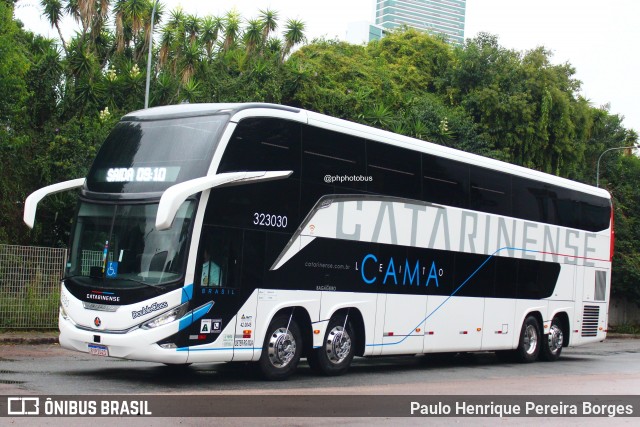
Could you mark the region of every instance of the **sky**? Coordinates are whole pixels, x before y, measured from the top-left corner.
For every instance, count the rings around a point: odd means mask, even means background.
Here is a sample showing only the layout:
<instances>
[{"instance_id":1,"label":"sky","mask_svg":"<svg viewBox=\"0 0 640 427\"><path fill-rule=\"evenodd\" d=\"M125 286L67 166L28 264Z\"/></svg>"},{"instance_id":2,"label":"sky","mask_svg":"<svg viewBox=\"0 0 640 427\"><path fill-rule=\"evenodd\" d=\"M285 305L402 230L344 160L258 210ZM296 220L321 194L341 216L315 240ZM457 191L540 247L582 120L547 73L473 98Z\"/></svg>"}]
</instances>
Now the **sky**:
<instances>
[{"instance_id":1,"label":"sky","mask_svg":"<svg viewBox=\"0 0 640 427\"><path fill-rule=\"evenodd\" d=\"M558 64L568 62L576 69L575 77L582 82L582 94L595 108L609 103L611 113L625 116L623 124L640 132L640 82L637 77L640 69L640 53L636 45L640 40L640 0L467 0L465 37L470 39L482 31L497 35L501 45L507 48L524 51L543 46L554 53L553 62ZM324 0L320 1L288 0L161 0L168 12L179 6L186 12L200 16L221 15L235 8L246 19L257 17L260 9L269 9L279 12L281 25L289 18L302 20L306 25L306 33L309 40L319 37L345 39L348 23L374 20L376 0ZM40 0L19 0L16 7L16 17L24 22L27 29L57 39L57 33L41 16ZM75 24L69 21L63 27L64 34L71 34Z\"/></svg>"}]
</instances>

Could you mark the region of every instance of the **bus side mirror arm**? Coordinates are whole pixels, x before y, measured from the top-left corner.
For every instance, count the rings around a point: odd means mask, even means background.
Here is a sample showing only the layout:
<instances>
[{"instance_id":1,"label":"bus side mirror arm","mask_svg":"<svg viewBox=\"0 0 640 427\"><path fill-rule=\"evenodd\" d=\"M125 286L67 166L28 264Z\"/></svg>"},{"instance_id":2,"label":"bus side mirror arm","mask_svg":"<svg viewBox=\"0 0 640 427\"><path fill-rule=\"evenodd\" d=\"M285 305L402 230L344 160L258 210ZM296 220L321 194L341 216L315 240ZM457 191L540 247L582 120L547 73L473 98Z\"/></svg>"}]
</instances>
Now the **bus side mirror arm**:
<instances>
[{"instance_id":1,"label":"bus side mirror arm","mask_svg":"<svg viewBox=\"0 0 640 427\"><path fill-rule=\"evenodd\" d=\"M232 172L202 177L187 181L171 186L162 194L158 208L156 220L156 229L160 231L169 229L179 208L188 197L199 192L216 187L230 186L261 181L267 181L288 178L294 171L260 171L258 172Z\"/></svg>"},{"instance_id":2,"label":"bus side mirror arm","mask_svg":"<svg viewBox=\"0 0 640 427\"><path fill-rule=\"evenodd\" d=\"M23 220L29 228L34 228L35 218L38 203L45 197L49 195L81 187L85 183L85 178L80 178L63 182L44 187L30 194L26 199L23 216Z\"/></svg>"}]
</instances>

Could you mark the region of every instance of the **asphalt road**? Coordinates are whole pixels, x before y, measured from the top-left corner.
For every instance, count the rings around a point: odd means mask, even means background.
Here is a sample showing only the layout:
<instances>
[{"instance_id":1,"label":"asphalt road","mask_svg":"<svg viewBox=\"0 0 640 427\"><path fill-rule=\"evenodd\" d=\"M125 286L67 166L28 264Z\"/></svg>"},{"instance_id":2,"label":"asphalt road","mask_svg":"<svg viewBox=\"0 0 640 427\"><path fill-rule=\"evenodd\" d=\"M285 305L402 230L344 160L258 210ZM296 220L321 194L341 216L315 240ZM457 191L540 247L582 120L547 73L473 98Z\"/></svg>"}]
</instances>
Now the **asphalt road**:
<instances>
[{"instance_id":1,"label":"asphalt road","mask_svg":"<svg viewBox=\"0 0 640 427\"><path fill-rule=\"evenodd\" d=\"M156 364L97 357L65 350L56 345L0 345L0 395L55 395L136 394L275 395L513 395L589 395L640 394L640 339L609 339L604 342L564 350L560 361L549 363L518 364L501 362L491 353L463 354L443 361L432 357L389 357L370 359L356 359L350 371L344 377L316 377L303 361L296 375L284 382L269 382L260 380L252 366L245 364L203 364L177 370ZM303 419L297 421L283 418L277 425L321 425L319 420ZM588 419L580 425L601 425L604 419ZM196 418L180 420L180 425L199 425ZM348 425L370 425L361 419L349 419ZM248 425L241 419L229 420L225 425ZM415 419L398 419L404 424L425 424ZM553 425L566 425L562 418L547 420ZM635 424L636 419L614 419L618 422ZM489 425L495 424L496 419L485 419ZM435 424L446 424L445 419L438 419ZM517 426L527 419L513 420ZM250 419L249 424L256 425L256 419ZM168 425L157 420L154 425ZM386 423L378 419L374 424ZM479 419L474 419L474 425L478 425ZM535 419L538 425L543 420Z\"/></svg>"}]
</instances>

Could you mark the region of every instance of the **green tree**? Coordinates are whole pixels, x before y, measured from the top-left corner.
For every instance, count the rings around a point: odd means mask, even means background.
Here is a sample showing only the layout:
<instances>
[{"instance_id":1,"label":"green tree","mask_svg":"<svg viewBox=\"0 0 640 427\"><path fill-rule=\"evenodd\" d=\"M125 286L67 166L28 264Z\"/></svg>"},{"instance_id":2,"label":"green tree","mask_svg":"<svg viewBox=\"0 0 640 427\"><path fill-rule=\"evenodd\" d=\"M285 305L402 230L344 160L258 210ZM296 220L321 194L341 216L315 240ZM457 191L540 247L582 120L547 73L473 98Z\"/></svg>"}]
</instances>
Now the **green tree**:
<instances>
[{"instance_id":1,"label":"green tree","mask_svg":"<svg viewBox=\"0 0 640 427\"><path fill-rule=\"evenodd\" d=\"M218 39L219 34L224 28L224 22L222 18L209 16L203 19L202 25L201 38L201 42L205 48L206 52L206 56L209 61L213 60L214 47Z\"/></svg>"},{"instance_id":2,"label":"green tree","mask_svg":"<svg viewBox=\"0 0 640 427\"><path fill-rule=\"evenodd\" d=\"M66 54L67 48L60 26L60 22L63 16L64 12L63 4L61 0L41 0L40 4L43 9L43 14L47 19L52 27L55 27L58 32L61 43Z\"/></svg>"},{"instance_id":3,"label":"green tree","mask_svg":"<svg viewBox=\"0 0 640 427\"><path fill-rule=\"evenodd\" d=\"M259 20L261 21L263 30L262 35L262 40L266 42L269 38L269 35L277 30L278 26L278 13L269 9L264 10L259 10Z\"/></svg>"},{"instance_id":4,"label":"green tree","mask_svg":"<svg viewBox=\"0 0 640 427\"><path fill-rule=\"evenodd\" d=\"M303 21L292 19L288 19L285 25L284 40L284 46L282 50L282 62L284 62L285 57L289 54L292 48L296 45L305 41L306 39L304 33L305 29L305 25Z\"/></svg>"},{"instance_id":5,"label":"green tree","mask_svg":"<svg viewBox=\"0 0 640 427\"><path fill-rule=\"evenodd\" d=\"M223 50L228 51L235 45L240 34L241 28L240 29L241 21L238 11L232 10L225 15L224 22L225 27L224 28L225 38L222 46Z\"/></svg>"},{"instance_id":6,"label":"green tree","mask_svg":"<svg viewBox=\"0 0 640 427\"><path fill-rule=\"evenodd\" d=\"M261 11L256 19L245 20L234 10L221 17L186 15L179 9L171 11L164 22L161 2L155 19L161 40L153 49L152 105L162 105L185 101L194 102L266 101L298 106L570 178L594 183L596 158L606 149L633 143L638 135L624 128L621 118L604 107L594 107L582 95L571 64L553 64L551 53L542 47L524 53L502 47L495 36L484 33L460 46L451 46L444 39L412 30L395 31L380 40L361 47L333 40L316 40L292 53L295 46L304 43L304 22L290 19L279 28L276 11ZM0 241L64 245L74 197L60 194L44 202L39 213L41 227L29 234L21 224L21 202L28 193L49 183L83 176L107 132L123 113L142 107L150 22L153 0L40 0L50 25L59 29L64 56L52 41L24 32L12 18L13 2L0 2L0 122L0 154L4 162L0 175ZM602 160L603 182L615 197L619 249L614 268L614 290L636 299L640 255L633 243L640 237L634 215L640 201L632 184L638 179L637 158L623 158L617 153ZM59 24L63 14L77 19L79 30L70 40L62 40ZM283 36L274 34L283 27Z\"/></svg>"},{"instance_id":7,"label":"green tree","mask_svg":"<svg viewBox=\"0 0 640 427\"><path fill-rule=\"evenodd\" d=\"M612 278L612 294L635 301L640 307L640 253L636 243L640 237L640 224L637 214L637 209L640 204L640 190L637 183L640 179L640 159L634 156L622 156L618 154L611 156L615 163L607 175L607 189L614 195L615 219L615 255L613 259Z\"/></svg>"},{"instance_id":8,"label":"green tree","mask_svg":"<svg viewBox=\"0 0 640 427\"><path fill-rule=\"evenodd\" d=\"M263 35L263 22L257 19L253 19L248 21L248 25L244 32L243 39L247 55L251 55L253 52L255 50L262 45Z\"/></svg>"},{"instance_id":9,"label":"green tree","mask_svg":"<svg viewBox=\"0 0 640 427\"><path fill-rule=\"evenodd\" d=\"M0 94L0 155L2 159L2 168L0 168L0 243L11 243L21 240L20 225L23 195L28 187L28 179L29 173L23 166L29 164L27 147L29 146L28 125L26 114L29 91L26 81L26 77L30 66L27 49L21 39L21 30L13 19L13 2L0 2Z\"/></svg>"}]
</instances>

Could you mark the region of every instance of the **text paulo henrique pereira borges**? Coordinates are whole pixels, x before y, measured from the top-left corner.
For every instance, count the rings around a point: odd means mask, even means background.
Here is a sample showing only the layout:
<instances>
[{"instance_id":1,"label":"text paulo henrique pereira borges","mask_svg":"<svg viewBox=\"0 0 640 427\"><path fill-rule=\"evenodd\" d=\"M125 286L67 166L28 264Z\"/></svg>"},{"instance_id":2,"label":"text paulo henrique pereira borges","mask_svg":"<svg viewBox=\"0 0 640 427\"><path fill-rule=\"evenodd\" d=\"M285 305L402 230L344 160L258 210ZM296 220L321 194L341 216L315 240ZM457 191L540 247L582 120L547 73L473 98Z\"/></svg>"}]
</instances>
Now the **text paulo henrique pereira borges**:
<instances>
[{"instance_id":1,"label":"text paulo henrique pereira borges","mask_svg":"<svg viewBox=\"0 0 640 427\"><path fill-rule=\"evenodd\" d=\"M510 416L589 416L605 416L610 417L635 415L633 405L595 403L586 401L578 403L567 403L559 402L551 404L544 404L528 401L513 404L497 403L492 402L488 403L477 404L460 401L451 404L440 402L427 404L412 400L410 404L410 415L415 416L497 416L501 417Z\"/></svg>"}]
</instances>

